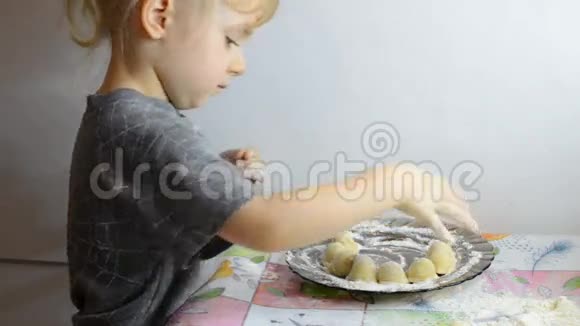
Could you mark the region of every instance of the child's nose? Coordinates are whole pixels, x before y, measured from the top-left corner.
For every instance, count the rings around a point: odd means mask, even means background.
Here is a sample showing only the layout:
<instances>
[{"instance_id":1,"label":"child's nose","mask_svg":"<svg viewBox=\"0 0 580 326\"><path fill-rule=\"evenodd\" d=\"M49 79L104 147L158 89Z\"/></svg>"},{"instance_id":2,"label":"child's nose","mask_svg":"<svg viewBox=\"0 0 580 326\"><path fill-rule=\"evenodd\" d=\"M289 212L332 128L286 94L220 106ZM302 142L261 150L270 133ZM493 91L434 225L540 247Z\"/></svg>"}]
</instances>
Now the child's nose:
<instances>
[{"instance_id":1,"label":"child's nose","mask_svg":"<svg viewBox=\"0 0 580 326\"><path fill-rule=\"evenodd\" d=\"M232 75L233 76L239 76L245 73L246 67L245 60L242 54L239 54L234 57L230 64L228 68L228 73Z\"/></svg>"}]
</instances>

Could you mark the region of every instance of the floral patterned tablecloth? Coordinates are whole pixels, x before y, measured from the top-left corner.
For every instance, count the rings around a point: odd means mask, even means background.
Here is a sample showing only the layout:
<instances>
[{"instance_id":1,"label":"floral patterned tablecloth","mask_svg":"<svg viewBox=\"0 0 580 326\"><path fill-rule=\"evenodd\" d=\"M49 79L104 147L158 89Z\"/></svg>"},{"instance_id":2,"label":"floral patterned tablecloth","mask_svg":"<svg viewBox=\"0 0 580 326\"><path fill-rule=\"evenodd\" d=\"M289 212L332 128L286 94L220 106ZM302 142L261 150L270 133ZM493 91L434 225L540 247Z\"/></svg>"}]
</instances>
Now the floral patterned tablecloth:
<instances>
[{"instance_id":1,"label":"floral patterned tablecloth","mask_svg":"<svg viewBox=\"0 0 580 326\"><path fill-rule=\"evenodd\" d=\"M461 321L469 321L468 325L498 325L512 314L516 315L521 313L517 308L507 309L523 298L545 300L564 296L580 306L580 236L484 234L495 246L496 258L491 267L477 278L460 285L436 291L421 293L357 297L353 298L348 292L324 287L304 280L289 270L283 252L269 255L237 246L231 248L216 258L212 277L175 315L169 326L254 326L269 325L273 326L388 325L453 325Z\"/></svg>"}]
</instances>

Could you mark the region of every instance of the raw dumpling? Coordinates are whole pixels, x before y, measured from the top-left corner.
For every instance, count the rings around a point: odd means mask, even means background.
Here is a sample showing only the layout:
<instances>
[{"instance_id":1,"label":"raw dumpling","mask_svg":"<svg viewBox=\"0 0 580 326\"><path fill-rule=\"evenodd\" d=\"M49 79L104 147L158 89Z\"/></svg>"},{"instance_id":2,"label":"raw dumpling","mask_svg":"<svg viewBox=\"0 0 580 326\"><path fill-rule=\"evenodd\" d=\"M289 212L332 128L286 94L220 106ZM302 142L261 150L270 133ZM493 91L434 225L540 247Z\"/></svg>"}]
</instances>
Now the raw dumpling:
<instances>
[{"instance_id":1,"label":"raw dumpling","mask_svg":"<svg viewBox=\"0 0 580 326\"><path fill-rule=\"evenodd\" d=\"M356 281L371 282L376 283L377 281L376 277L377 273L377 270L375 262L369 256L365 255L358 255L354 260L353 266L348 276L347 275L347 279L351 281Z\"/></svg>"},{"instance_id":2,"label":"raw dumpling","mask_svg":"<svg viewBox=\"0 0 580 326\"><path fill-rule=\"evenodd\" d=\"M432 261L435 266L436 272L437 274L444 275L448 274L454 271L456 267L457 261L455 254L452 249L450 245L444 242L438 241L434 241L431 245L427 253L427 258Z\"/></svg>"},{"instance_id":3,"label":"raw dumpling","mask_svg":"<svg viewBox=\"0 0 580 326\"><path fill-rule=\"evenodd\" d=\"M350 271L354 258L359 252L359 247L352 237L352 233L348 232L343 232L335 238L336 241L329 244L326 249L323 261L323 264L331 274L341 277L345 277Z\"/></svg>"},{"instance_id":4,"label":"raw dumpling","mask_svg":"<svg viewBox=\"0 0 580 326\"><path fill-rule=\"evenodd\" d=\"M323 265L327 267L331 264L333 260L341 250L346 250L343 244L339 242L333 242L328 245L325 252L323 261Z\"/></svg>"},{"instance_id":5,"label":"raw dumpling","mask_svg":"<svg viewBox=\"0 0 580 326\"><path fill-rule=\"evenodd\" d=\"M377 276L379 283L383 284L388 283L395 283L408 284L409 282L405 273L401 265L395 262L388 262L381 265L378 270Z\"/></svg>"},{"instance_id":6,"label":"raw dumpling","mask_svg":"<svg viewBox=\"0 0 580 326\"><path fill-rule=\"evenodd\" d=\"M352 232L346 231L339 234L335 237L335 241L341 243L346 247L357 253L358 253L359 249L359 245L354 241Z\"/></svg>"},{"instance_id":7,"label":"raw dumpling","mask_svg":"<svg viewBox=\"0 0 580 326\"><path fill-rule=\"evenodd\" d=\"M407 277L410 282L416 283L433 279L438 278L438 276L436 273L435 267L432 261L426 258L421 258L414 261L409 268L407 272Z\"/></svg>"},{"instance_id":8,"label":"raw dumpling","mask_svg":"<svg viewBox=\"0 0 580 326\"><path fill-rule=\"evenodd\" d=\"M350 250L346 249L342 249L337 252L329 266L327 268L329 273L336 276L340 277L344 277L348 275L351 270L356 253L355 253Z\"/></svg>"},{"instance_id":9,"label":"raw dumpling","mask_svg":"<svg viewBox=\"0 0 580 326\"><path fill-rule=\"evenodd\" d=\"M352 240L353 236L352 232L348 231L338 233L335 237L335 241L338 242L342 242L345 240Z\"/></svg>"}]
</instances>

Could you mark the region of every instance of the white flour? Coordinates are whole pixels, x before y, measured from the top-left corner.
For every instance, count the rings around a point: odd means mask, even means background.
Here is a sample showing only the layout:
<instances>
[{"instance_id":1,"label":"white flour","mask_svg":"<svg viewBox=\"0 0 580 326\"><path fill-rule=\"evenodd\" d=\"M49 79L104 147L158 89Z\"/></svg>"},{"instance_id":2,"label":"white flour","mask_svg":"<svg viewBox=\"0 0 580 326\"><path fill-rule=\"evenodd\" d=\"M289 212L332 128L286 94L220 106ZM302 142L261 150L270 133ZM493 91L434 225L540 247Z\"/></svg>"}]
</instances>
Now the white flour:
<instances>
[{"instance_id":1,"label":"white flour","mask_svg":"<svg viewBox=\"0 0 580 326\"><path fill-rule=\"evenodd\" d=\"M424 239L433 238L434 233L431 229L425 228L419 228L408 226L397 226L395 227L386 225L383 220L377 219L363 222L357 225L353 228L353 232L361 233L364 232L383 232L395 229L403 234L410 235L421 235L428 237Z\"/></svg>"},{"instance_id":2,"label":"white flour","mask_svg":"<svg viewBox=\"0 0 580 326\"><path fill-rule=\"evenodd\" d=\"M575 303L564 297L543 300L522 298L518 297L501 295L484 294L467 298L460 303L456 303L458 313L457 320L452 325L456 326L465 325L490 326L576 326L580 325L580 311Z\"/></svg>"}]
</instances>

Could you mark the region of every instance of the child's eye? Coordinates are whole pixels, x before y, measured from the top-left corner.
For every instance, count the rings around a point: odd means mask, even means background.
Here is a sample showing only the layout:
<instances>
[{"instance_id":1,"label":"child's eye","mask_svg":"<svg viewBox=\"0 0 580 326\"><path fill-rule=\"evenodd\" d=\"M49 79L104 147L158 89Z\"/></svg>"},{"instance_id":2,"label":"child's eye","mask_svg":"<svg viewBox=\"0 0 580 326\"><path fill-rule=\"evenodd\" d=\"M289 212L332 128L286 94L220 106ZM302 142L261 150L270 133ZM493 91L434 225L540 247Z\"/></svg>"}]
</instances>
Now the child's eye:
<instances>
[{"instance_id":1,"label":"child's eye","mask_svg":"<svg viewBox=\"0 0 580 326\"><path fill-rule=\"evenodd\" d=\"M228 36L226 36L226 43L228 46L233 45L240 47L239 46L239 44L231 38Z\"/></svg>"}]
</instances>

